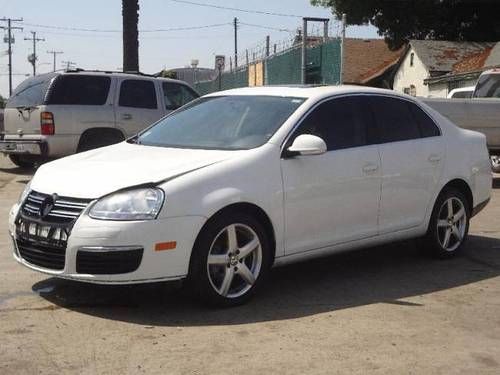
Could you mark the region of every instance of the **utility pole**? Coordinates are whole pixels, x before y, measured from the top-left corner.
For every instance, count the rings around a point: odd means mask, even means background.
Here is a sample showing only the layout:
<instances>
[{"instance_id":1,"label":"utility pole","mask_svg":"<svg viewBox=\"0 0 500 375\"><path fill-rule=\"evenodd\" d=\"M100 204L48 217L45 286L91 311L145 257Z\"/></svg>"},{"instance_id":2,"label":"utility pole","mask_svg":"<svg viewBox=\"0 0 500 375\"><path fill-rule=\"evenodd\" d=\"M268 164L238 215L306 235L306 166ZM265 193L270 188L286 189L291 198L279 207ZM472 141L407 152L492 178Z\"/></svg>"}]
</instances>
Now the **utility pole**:
<instances>
[{"instance_id":1,"label":"utility pole","mask_svg":"<svg viewBox=\"0 0 500 375\"><path fill-rule=\"evenodd\" d=\"M50 50L52 51L48 51L46 52L53 55L53 71L56 71L56 55L59 54L64 54L62 53L64 52L60 51Z\"/></svg>"},{"instance_id":2,"label":"utility pole","mask_svg":"<svg viewBox=\"0 0 500 375\"><path fill-rule=\"evenodd\" d=\"M341 52L340 73L340 84L344 84L344 76L343 78L344 72L344 68L345 48L346 28L347 23L346 16L345 12L342 16L342 25L341 46Z\"/></svg>"},{"instance_id":3,"label":"utility pole","mask_svg":"<svg viewBox=\"0 0 500 375\"><path fill-rule=\"evenodd\" d=\"M238 23L238 18L235 17L234 20L234 54L234 62L235 70L237 70L238 66Z\"/></svg>"},{"instance_id":4,"label":"utility pole","mask_svg":"<svg viewBox=\"0 0 500 375\"><path fill-rule=\"evenodd\" d=\"M36 50L36 43L39 41L45 41L45 39L43 38L37 38L36 35L36 31L31 31L32 37L30 38L25 37L24 40L32 40L33 42L33 55L30 62L32 63L33 67L33 76L36 76L36 63L37 59ZM28 60L30 60L29 57Z\"/></svg>"},{"instance_id":5,"label":"utility pole","mask_svg":"<svg viewBox=\"0 0 500 375\"><path fill-rule=\"evenodd\" d=\"M69 60L67 61L62 61L60 62L64 65L66 65L66 70L68 70L74 66L75 64L76 66L76 62L73 62Z\"/></svg>"},{"instance_id":6,"label":"utility pole","mask_svg":"<svg viewBox=\"0 0 500 375\"><path fill-rule=\"evenodd\" d=\"M8 31L7 41L8 43L8 48L9 64L8 62L9 70L9 97L12 93L12 42L13 44L12 30L21 30L22 32L23 28L21 27L12 27L11 24L12 21L17 22L22 22L23 20L22 18L18 19L14 19L8 18L3 17L0 21L5 22L7 22L7 27L3 26L0 27L1 28L5 30L6 28ZM5 42L5 37L4 40Z\"/></svg>"}]
</instances>

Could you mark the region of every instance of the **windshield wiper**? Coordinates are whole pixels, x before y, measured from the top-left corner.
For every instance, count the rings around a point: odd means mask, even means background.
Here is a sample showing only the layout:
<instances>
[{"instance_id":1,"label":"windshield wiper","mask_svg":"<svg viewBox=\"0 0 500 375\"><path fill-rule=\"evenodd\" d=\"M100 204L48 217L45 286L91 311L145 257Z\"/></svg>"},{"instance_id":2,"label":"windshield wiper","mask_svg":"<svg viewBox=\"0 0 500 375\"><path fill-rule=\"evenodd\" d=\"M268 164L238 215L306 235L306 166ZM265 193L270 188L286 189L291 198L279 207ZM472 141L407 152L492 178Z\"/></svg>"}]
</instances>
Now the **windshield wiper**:
<instances>
[{"instance_id":1,"label":"windshield wiper","mask_svg":"<svg viewBox=\"0 0 500 375\"><path fill-rule=\"evenodd\" d=\"M126 141L127 143L141 145L141 142L139 140L139 135L136 135L130 138Z\"/></svg>"}]
</instances>

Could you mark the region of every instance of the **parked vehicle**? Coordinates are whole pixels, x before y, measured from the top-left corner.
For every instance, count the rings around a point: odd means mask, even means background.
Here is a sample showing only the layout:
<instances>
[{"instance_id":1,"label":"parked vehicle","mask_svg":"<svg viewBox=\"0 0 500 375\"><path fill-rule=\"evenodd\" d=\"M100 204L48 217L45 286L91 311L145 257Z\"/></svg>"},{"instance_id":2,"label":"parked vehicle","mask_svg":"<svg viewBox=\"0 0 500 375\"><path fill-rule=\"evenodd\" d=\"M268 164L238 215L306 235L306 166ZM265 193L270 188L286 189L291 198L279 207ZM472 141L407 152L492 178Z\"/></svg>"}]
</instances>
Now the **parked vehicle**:
<instances>
[{"instance_id":1,"label":"parked vehicle","mask_svg":"<svg viewBox=\"0 0 500 375\"><path fill-rule=\"evenodd\" d=\"M467 99L471 98L474 92L475 88L474 85L473 87L469 87L453 89L448 95L447 98L450 99Z\"/></svg>"},{"instance_id":2,"label":"parked vehicle","mask_svg":"<svg viewBox=\"0 0 500 375\"><path fill-rule=\"evenodd\" d=\"M488 70L482 73L475 88L473 96L475 98L500 98L500 68Z\"/></svg>"},{"instance_id":3,"label":"parked vehicle","mask_svg":"<svg viewBox=\"0 0 500 375\"><path fill-rule=\"evenodd\" d=\"M137 74L75 70L71 71L51 73L29 78L19 85L7 102L5 110L5 133L0 139L0 152L7 154L16 165L23 167L32 167L36 163L120 142L142 130L167 114L199 96L191 87L180 81Z\"/></svg>"},{"instance_id":4,"label":"parked vehicle","mask_svg":"<svg viewBox=\"0 0 500 375\"><path fill-rule=\"evenodd\" d=\"M125 142L61 159L41 166L10 213L9 229L14 241L14 258L26 267L57 277L103 284L125 284L184 279L197 296L213 304L228 306L246 302L263 283L271 267L333 253L405 239L422 238L426 249L445 259L460 251L467 237L469 220L489 202L492 180L485 135L461 129L418 100L389 91L358 87L339 86L335 87L270 87L238 89L209 95L193 102Z\"/></svg>"}]
</instances>

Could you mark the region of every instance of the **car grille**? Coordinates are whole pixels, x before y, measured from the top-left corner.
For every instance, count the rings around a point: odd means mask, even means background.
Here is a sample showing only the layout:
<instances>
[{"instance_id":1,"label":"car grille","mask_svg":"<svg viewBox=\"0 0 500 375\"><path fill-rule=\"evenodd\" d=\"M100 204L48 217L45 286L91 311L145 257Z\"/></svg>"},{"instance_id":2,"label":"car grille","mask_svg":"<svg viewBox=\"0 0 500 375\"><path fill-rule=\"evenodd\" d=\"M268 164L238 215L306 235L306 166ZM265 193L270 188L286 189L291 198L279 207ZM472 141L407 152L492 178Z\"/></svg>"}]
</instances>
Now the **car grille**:
<instances>
[{"instance_id":1,"label":"car grille","mask_svg":"<svg viewBox=\"0 0 500 375\"><path fill-rule=\"evenodd\" d=\"M31 191L23 203L16 221L16 246L20 257L30 264L52 270L64 270L65 260L67 241L76 220L87 206L91 200L78 199L53 196ZM50 205L45 205L45 201L50 201Z\"/></svg>"},{"instance_id":2,"label":"car grille","mask_svg":"<svg viewBox=\"0 0 500 375\"><path fill-rule=\"evenodd\" d=\"M138 269L142 259L143 251L142 247L137 249L127 250L91 251L79 250L77 254L76 265L76 273L100 275L105 275L122 274L132 272Z\"/></svg>"},{"instance_id":3,"label":"car grille","mask_svg":"<svg viewBox=\"0 0 500 375\"><path fill-rule=\"evenodd\" d=\"M70 198L60 197L55 196L53 207L47 215L43 217L43 220L47 222L60 223L69 223L75 220L89 204L90 200ZM21 212L28 217L39 219L41 218L41 209L44 201L51 196L46 194L42 194L34 191L31 191L27 197L21 208Z\"/></svg>"}]
</instances>

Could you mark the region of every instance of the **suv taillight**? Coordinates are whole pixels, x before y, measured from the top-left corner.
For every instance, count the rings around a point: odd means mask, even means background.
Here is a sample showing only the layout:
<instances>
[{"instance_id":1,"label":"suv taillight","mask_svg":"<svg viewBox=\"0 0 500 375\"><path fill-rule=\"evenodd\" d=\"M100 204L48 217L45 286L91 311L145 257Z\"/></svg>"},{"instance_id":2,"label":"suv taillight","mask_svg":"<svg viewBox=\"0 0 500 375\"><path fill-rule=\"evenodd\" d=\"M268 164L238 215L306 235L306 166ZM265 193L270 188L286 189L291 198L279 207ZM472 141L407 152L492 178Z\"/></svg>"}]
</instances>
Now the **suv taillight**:
<instances>
[{"instance_id":1,"label":"suv taillight","mask_svg":"<svg viewBox=\"0 0 500 375\"><path fill-rule=\"evenodd\" d=\"M41 112L40 118L41 122L40 121L41 127L41 134L44 135L54 135L55 133L55 129L54 118L53 113L49 112Z\"/></svg>"}]
</instances>

